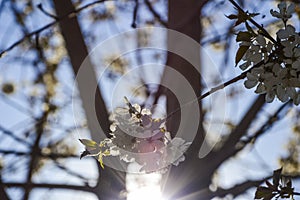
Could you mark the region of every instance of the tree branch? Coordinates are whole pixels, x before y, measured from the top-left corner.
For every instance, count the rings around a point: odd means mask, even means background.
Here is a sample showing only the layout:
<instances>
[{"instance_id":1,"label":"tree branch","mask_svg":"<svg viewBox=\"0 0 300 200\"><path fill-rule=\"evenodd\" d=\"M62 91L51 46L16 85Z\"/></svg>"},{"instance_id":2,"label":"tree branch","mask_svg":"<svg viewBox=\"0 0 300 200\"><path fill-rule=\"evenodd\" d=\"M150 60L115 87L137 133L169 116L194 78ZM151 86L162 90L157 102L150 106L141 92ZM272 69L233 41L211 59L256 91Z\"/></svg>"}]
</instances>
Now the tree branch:
<instances>
[{"instance_id":1,"label":"tree branch","mask_svg":"<svg viewBox=\"0 0 300 200\"><path fill-rule=\"evenodd\" d=\"M276 40L265 30L267 29L265 29L254 20L250 17L248 17L250 18L246 20L248 20L255 26L260 30L264 33L263 34L275 44L277 44ZM233 5L241 12L246 15L248 15L248 13L247 13L233 0L229 0L229 2Z\"/></svg>"},{"instance_id":2,"label":"tree branch","mask_svg":"<svg viewBox=\"0 0 300 200\"><path fill-rule=\"evenodd\" d=\"M12 132L8 130L0 125L0 131L4 134L9 136L14 139L14 140L23 144L29 147L31 147L31 144L25 140L17 136Z\"/></svg>"},{"instance_id":3,"label":"tree branch","mask_svg":"<svg viewBox=\"0 0 300 200\"><path fill-rule=\"evenodd\" d=\"M88 55L88 51L84 41L82 33L76 16L74 17L61 20L59 25L66 44L66 48L68 52L74 73L76 74L76 79L87 120L88 129L89 129L93 140L98 142L104 139L106 135L109 138L109 129L108 112L104 101L101 94L93 65ZM107 167L104 171L100 171L98 180L99 186L96 195L107 195L112 197L110 198L117 198L119 193L124 187L124 182L120 182L116 180L116 176L112 176L112 174L117 174L120 176L125 177L125 173ZM74 7L71 0L53 0L58 17L62 18L67 13L74 13ZM110 185L110 187L105 187L105 185Z\"/></svg>"},{"instance_id":4,"label":"tree branch","mask_svg":"<svg viewBox=\"0 0 300 200\"><path fill-rule=\"evenodd\" d=\"M136 28L137 26L136 22L137 20L138 11L139 7L139 3L138 0L135 0L135 5L133 13L133 17L131 26L132 28Z\"/></svg>"},{"instance_id":5,"label":"tree branch","mask_svg":"<svg viewBox=\"0 0 300 200\"><path fill-rule=\"evenodd\" d=\"M270 176L263 179L255 180L253 180L245 181L245 182L235 185L232 187L228 189L223 189L221 188L214 192L211 192L213 193L207 195L207 199L209 199L215 197L220 197L220 198L224 197L229 194L233 195L233 199L234 198L241 194L246 193L244 192L250 189L250 188L257 187L264 182L272 177L273 176Z\"/></svg>"},{"instance_id":6,"label":"tree branch","mask_svg":"<svg viewBox=\"0 0 300 200\"><path fill-rule=\"evenodd\" d=\"M276 112L272 115L271 115L265 123L251 136L249 137L244 141L243 142L245 145L250 143L251 142L255 142L252 140L255 140L272 127L275 123L276 122L280 121L279 120L284 118L285 115L286 117L286 112L281 115L283 116L280 116L280 115L285 108L292 105L292 101L290 101L283 104L276 110Z\"/></svg>"},{"instance_id":7,"label":"tree branch","mask_svg":"<svg viewBox=\"0 0 300 200\"><path fill-rule=\"evenodd\" d=\"M45 158L53 159L54 160L62 158L77 158L78 160L79 156L77 155L63 154L59 154L55 153L45 154L41 152L39 152L38 156ZM25 152L9 150L4 150L0 149L0 154L10 154L18 156L29 156L32 154L29 152Z\"/></svg>"},{"instance_id":8,"label":"tree branch","mask_svg":"<svg viewBox=\"0 0 300 200\"><path fill-rule=\"evenodd\" d=\"M41 3L40 2L37 6L39 10L40 8L41 12L42 12L47 16L52 18L56 20L58 20L60 19L56 16L50 13L44 9Z\"/></svg>"},{"instance_id":9,"label":"tree branch","mask_svg":"<svg viewBox=\"0 0 300 200\"><path fill-rule=\"evenodd\" d=\"M1 183L6 187L17 187L33 189L34 188L41 188L58 189L65 189L76 190L90 192L95 192L93 187L87 186L78 186L74 185L58 184L39 183L28 183L10 182L3 182L5 183Z\"/></svg>"},{"instance_id":10,"label":"tree branch","mask_svg":"<svg viewBox=\"0 0 300 200\"><path fill-rule=\"evenodd\" d=\"M9 200L9 198L5 190L5 186L2 181L1 174L0 175L0 199L3 200Z\"/></svg>"},{"instance_id":11,"label":"tree branch","mask_svg":"<svg viewBox=\"0 0 300 200\"><path fill-rule=\"evenodd\" d=\"M213 168L217 168L236 151L236 144L240 141L241 137L245 135L251 124L254 120L256 117L258 113L265 104L265 96L263 95L259 95L254 102L250 107L246 113L243 118L233 131L231 133L225 142L221 149L216 152L213 151L204 158L206 161L206 159L212 161L211 164Z\"/></svg>"},{"instance_id":12,"label":"tree branch","mask_svg":"<svg viewBox=\"0 0 300 200\"><path fill-rule=\"evenodd\" d=\"M28 171L26 181L27 183L31 183L32 176L37 163L37 158L39 154L40 150L39 144L44 130L44 124L46 123L49 113L48 111L44 111L42 116L38 122L35 127L36 129L36 138L34 144L31 149L31 157L30 162L28 167ZM31 189L30 187L24 187L24 195L23 199L25 200L29 199L29 196ZM47 96L46 99L48 98Z\"/></svg>"},{"instance_id":13,"label":"tree branch","mask_svg":"<svg viewBox=\"0 0 300 200\"><path fill-rule=\"evenodd\" d=\"M59 22L65 19L75 17L77 13L79 13L84 10L96 4L102 3L109 0L99 0L87 4L77 9L67 13L60 17L56 20L47 24L40 28L25 35L20 39L15 42L5 49L1 51L0 52L0 58L6 53L22 43L25 40L30 37L40 33L49 28L55 25Z\"/></svg>"},{"instance_id":14,"label":"tree branch","mask_svg":"<svg viewBox=\"0 0 300 200\"><path fill-rule=\"evenodd\" d=\"M271 116L269 118L254 134L246 139L247 140L240 141L241 145L240 147L235 148L234 152L233 150L230 156L229 154L228 157L234 156L235 155L239 152L243 150L248 144L254 144L257 139L261 136L275 124L275 122L278 122L279 120L285 118L283 117L287 115L284 112L280 118L280 114L282 113L282 110L288 106L290 106L293 104L290 102L288 102L279 107L279 109Z\"/></svg>"},{"instance_id":15,"label":"tree branch","mask_svg":"<svg viewBox=\"0 0 300 200\"><path fill-rule=\"evenodd\" d=\"M155 10L153 6L149 0L145 0L145 3L147 7L149 10L153 15L164 27L168 27L168 26L167 22L163 20L159 13Z\"/></svg>"}]
</instances>

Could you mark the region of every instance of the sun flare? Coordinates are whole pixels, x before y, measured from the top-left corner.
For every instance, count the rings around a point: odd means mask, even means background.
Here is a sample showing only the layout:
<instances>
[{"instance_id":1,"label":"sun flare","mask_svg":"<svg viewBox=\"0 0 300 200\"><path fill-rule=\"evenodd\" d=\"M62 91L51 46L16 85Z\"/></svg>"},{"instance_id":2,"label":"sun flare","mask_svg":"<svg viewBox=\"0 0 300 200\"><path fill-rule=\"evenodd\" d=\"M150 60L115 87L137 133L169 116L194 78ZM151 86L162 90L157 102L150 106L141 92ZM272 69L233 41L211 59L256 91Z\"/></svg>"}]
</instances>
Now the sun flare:
<instances>
[{"instance_id":1,"label":"sun flare","mask_svg":"<svg viewBox=\"0 0 300 200\"><path fill-rule=\"evenodd\" d=\"M131 192L127 194L127 200L142 200L140 199L147 200L167 200L162 197L162 194L159 186L147 186L145 187L137 188L136 190Z\"/></svg>"},{"instance_id":2,"label":"sun flare","mask_svg":"<svg viewBox=\"0 0 300 200\"><path fill-rule=\"evenodd\" d=\"M127 173L126 178L127 200L142 200L140 199L147 200L167 200L162 196L161 185L162 175L159 173L147 173L143 174L133 173ZM141 166L136 163L132 163L128 166L128 170L132 172L136 172L136 170L139 170Z\"/></svg>"}]
</instances>

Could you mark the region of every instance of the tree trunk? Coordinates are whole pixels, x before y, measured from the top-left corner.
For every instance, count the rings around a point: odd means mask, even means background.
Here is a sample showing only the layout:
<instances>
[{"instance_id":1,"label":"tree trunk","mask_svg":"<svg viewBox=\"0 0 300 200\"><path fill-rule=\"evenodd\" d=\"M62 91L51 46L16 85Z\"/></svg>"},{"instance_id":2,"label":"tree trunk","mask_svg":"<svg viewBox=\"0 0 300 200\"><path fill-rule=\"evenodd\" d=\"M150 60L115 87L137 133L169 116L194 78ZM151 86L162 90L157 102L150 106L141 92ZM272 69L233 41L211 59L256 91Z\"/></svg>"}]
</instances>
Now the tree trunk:
<instances>
[{"instance_id":1,"label":"tree trunk","mask_svg":"<svg viewBox=\"0 0 300 200\"><path fill-rule=\"evenodd\" d=\"M83 38L78 21L76 16L72 15L64 20L61 20L59 24L64 38L69 56L75 75L80 71L83 75L76 79L78 86L84 110L86 115L88 127L91 133L92 139L98 142L104 138L102 137L109 134L109 128L108 113L99 89L94 69L92 64L88 57L88 51ZM119 193L124 187L125 173L106 167L104 171L100 169L99 174L99 183L97 186L98 189L96 193L99 199L119 199ZM65 15L74 11L74 7L71 0L53 0L57 15L60 17ZM84 61L85 65L81 66ZM95 90L91 89L95 86ZM101 126L100 129L99 122Z\"/></svg>"},{"instance_id":2,"label":"tree trunk","mask_svg":"<svg viewBox=\"0 0 300 200\"><path fill-rule=\"evenodd\" d=\"M209 186L212 173L209 169L198 157L199 150L204 141L204 130L202 124L202 112L201 101L197 105L201 115L197 118L193 118L193 110L190 110L190 116L185 116L180 112L173 113L179 106L177 96L170 92L165 92L167 97L167 109L168 117L171 113L170 119L167 123L167 128L171 133L172 137L175 137L179 124L186 120L200 121L196 137L192 140L194 141L186 153L186 160L178 165L180 166L172 166L166 178L164 189L164 196L171 199L179 199L183 197L188 198L188 195L192 194L202 188L208 187ZM207 2L194 0L189 1L175 0L169 0L168 27L170 29L175 30L190 37L198 43L200 43L202 27L200 21L200 14L202 6ZM201 95L201 76L199 72L200 62L200 48L199 47L191 47L187 50L191 56L199 62L198 66L194 66L178 55L169 52L166 65L176 70L188 80L195 93L196 97ZM183 91L187 90L187 87L173 78L172 74L165 70L162 80L163 84L171 85L176 87L178 91ZM172 35L168 35L168 47L173 48L177 45L179 49L186 44L182 44L178 41ZM200 199L194 196L189 199ZM177 133L177 135L184 134L190 134L188 133ZM194 100L193 98L188 101ZM180 109L184 109L182 106Z\"/></svg>"}]
</instances>

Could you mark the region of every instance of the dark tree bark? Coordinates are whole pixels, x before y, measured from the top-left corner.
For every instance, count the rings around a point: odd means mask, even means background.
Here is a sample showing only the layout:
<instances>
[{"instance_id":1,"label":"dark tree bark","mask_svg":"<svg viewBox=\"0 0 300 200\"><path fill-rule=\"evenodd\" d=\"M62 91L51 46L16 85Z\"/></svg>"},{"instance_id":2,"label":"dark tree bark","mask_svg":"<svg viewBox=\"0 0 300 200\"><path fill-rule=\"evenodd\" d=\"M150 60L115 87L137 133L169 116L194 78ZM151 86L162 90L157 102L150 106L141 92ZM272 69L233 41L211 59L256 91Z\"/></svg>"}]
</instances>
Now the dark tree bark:
<instances>
[{"instance_id":1,"label":"dark tree bark","mask_svg":"<svg viewBox=\"0 0 300 200\"><path fill-rule=\"evenodd\" d=\"M221 151L216 152L212 152L200 160L198 154L201 146L206 144L204 139L205 133L202 123L201 100L199 103L200 115L200 119L189 119L192 120L199 120L200 122L197 134L192 144L186 153L186 160L177 167L173 166L167 176L164 191L164 195L173 199L207 199L214 197L213 193L209 192L209 187L213 174L224 161L234 154L229 152L238 152L234 148L236 144L255 118L257 114L264 104L264 97L260 96L249 109L245 116L235 130L231 134L230 138L225 144ZM200 23L201 9L208 1L191 1L169 0L168 28L178 31L192 38L200 44L202 27ZM178 71L189 81L197 96L201 96L201 76L190 63L176 55L168 53L167 65ZM173 135L177 132L181 114L180 112L175 112L167 123L167 127ZM168 114L172 113L174 110L178 109L179 105L175 95L166 90L167 102L167 110ZM166 82L172 85L176 85L181 91L186 88L176 80L172 79L171 75L165 72L162 80L162 84ZM189 49L193 56L198 57L200 64L200 49ZM168 45L178 44L178 42L169 37L168 40ZM232 192L239 193L233 189Z\"/></svg>"},{"instance_id":2,"label":"dark tree bark","mask_svg":"<svg viewBox=\"0 0 300 200\"><path fill-rule=\"evenodd\" d=\"M70 60L75 76L76 76L79 70L85 75L77 80L78 88L87 119L88 127L91 133L92 139L98 142L103 139L103 135L108 135L109 129L108 113L100 91L98 87L95 91L91 90L92 86L98 85L94 69L92 64L88 57L88 51L84 41L82 33L76 16L72 15L66 19L61 20L59 24L63 35ZM119 199L119 193L124 187L125 173L106 167L104 171L100 168L99 175L99 181L97 189L94 190L99 199ZM60 17L65 15L75 10L71 0L53 0L57 15ZM80 69L85 61L84 69ZM96 119L93 114L96 110ZM100 124L102 129L98 129ZM91 102L95 102L95 104L91 104Z\"/></svg>"},{"instance_id":3,"label":"dark tree bark","mask_svg":"<svg viewBox=\"0 0 300 200\"><path fill-rule=\"evenodd\" d=\"M1 176L0 174L0 199L3 200L9 200L9 198L5 190L6 188L6 186L2 183Z\"/></svg>"},{"instance_id":4,"label":"dark tree bark","mask_svg":"<svg viewBox=\"0 0 300 200\"><path fill-rule=\"evenodd\" d=\"M200 125L195 138L187 153L185 161L176 167L172 167L166 181L164 191L164 195L172 199L176 199L187 195L194 191L193 184L199 184L199 175L203 166L201 165L197 155L204 138L204 131L202 126L201 105L199 101L198 108L200 111L200 119L188 119L191 120L200 120ZM201 7L204 5L205 1L193 1L169 0L168 15L168 28L177 31L190 37L198 43L200 42L201 36L201 30L200 17ZM166 65L174 69L184 76L186 80L188 80L196 96L200 96L201 92L201 76L196 68L200 66L200 51L199 47L194 49L189 49L189 51L192 55L194 59L199 61L199 66L194 66L178 55L169 52ZM175 112L172 116L168 122L167 120L167 127L173 136L177 132L179 123L182 121L180 112ZM169 92L166 92L167 98L167 113L170 114L180 107L175 95ZM165 71L162 79L162 83L165 83L176 86L180 92L186 90L186 86L173 79L171 74ZM174 41L177 40L170 35L169 34L168 41L169 46L178 44L178 48L181 48L180 44L180 41ZM203 179L203 173L202 175L202 181Z\"/></svg>"}]
</instances>

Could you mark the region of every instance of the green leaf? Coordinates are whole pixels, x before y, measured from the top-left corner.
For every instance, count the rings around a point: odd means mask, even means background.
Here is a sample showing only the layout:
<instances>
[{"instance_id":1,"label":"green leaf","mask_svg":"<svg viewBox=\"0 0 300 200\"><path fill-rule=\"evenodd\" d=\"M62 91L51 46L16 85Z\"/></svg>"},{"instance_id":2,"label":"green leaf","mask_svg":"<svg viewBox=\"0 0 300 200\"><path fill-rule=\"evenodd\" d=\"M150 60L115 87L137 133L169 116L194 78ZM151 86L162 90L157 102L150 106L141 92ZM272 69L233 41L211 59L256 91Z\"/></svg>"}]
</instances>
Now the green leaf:
<instances>
[{"instance_id":1,"label":"green leaf","mask_svg":"<svg viewBox=\"0 0 300 200\"><path fill-rule=\"evenodd\" d=\"M87 147L96 148L98 144L96 144L98 143L92 140L84 139L79 139L80 142Z\"/></svg>"},{"instance_id":2,"label":"green leaf","mask_svg":"<svg viewBox=\"0 0 300 200\"><path fill-rule=\"evenodd\" d=\"M244 55L249 48L251 46L240 46L237 52L235 60L235 64L237 65Z\"/></svg>"},{"instance_id":3,"label":"green leaf","mask_svg":"<svg viewBox=\"0 0 300 200\"><path fill-rule=\"evenodd\" d=\"M98 157L98 162L99 162L102 169L104 169L103 159L103 155L101 153Z\"/></svg>"},{"instance_id":4,"label":"green leaf","mask_svg":"<svg viewBox=\"0 0 300 200\"><path fill-rule=\"evenodd\" d=\"M243 12L239 10L238 13L238 18L234 26L238 26L238 25L247 21L249 17L248 18L248 14Z\"/></svg>"},{"instance_id":5,"label":"green leaf","mask_svg":"<svg viewBox=\"0 0 300 200\"><path fill-rule=\"evenodd\" d=\"M234 26L237 26L246 21L244 20L239 18L236 22Z\"/></svg>"},{"instance_id":6,"label":"green leaf","mask_svg":"<svg viewBox=\"0 0 300 200\"><path fill-rule=\"evenodd\" d=\"M240 31L237 35L236 41L238 42L243 41L247 42L251 42L252 34L250 32L246 32Z\"/></svg>"},{"instance_id":7,"label":"green leaf","mask_svg":"<svg viewBox=\"0 0 300 200\"><path fill-rule=\"evenodd\" d=\"M231 18L233 19L237 19L237 20L234 26L238 26L240 24L245 22L253 17L257 16L258 15L260 14L258 13L252 13L244 12L239 10L237 15L231 15L227 16L230 20Z\"/></svg>"},{"instance_id":8,"label":"green leaf","mask_svg":"<svg viewBox=\"0 0 300 200\"><path fill-rule=\"evenodd\" d=\"M264 200L272 200L273 197L277 195L276 194L270 193L266 195L265 196L263 199Z\"/></svg>"},{"instance_id":9,"label":"green leaf","mask_svg":"<svg viewBox=\"0 0 300 200\"><path fill-rule=\"evenodd\" d=\"M110 154L110 152L107 148L103 153L104 156L109 156Z\"/></svg>"},{"instance_id":10,"label":"green leaf","mask_svg":"<svg viewBox=\"0 0 300 200\"><path fill-rule=\"evenodd\" d=\"M88 150L86 150L82 152L80 156L80 160L81 159L86 156L91 154L90 153Z\"/></svg>"},{"instance_id":11,"label":"green leaf","mask_svg":"<svg viewBox=\"0 0 300 200\"><path fill-rule=\"evenodd\" d=\"M272 190L269 189L269 188L261 186L259 186L256 191L255 194L255 199L263 199L268 198L271 194L273 197Z\"/></svg>"},{"instance_id":12,"label":"green leaf","mask_svg":"<svg viewBox=\"0 0 300 200\"><path fill-rule=\"evenodd\" d=\"M267 187L273 190L276 190L278 188L276 187L268 181L266 181L266 185L269 186Z\"/></svg>"},{"instance_id":13,"label":"green leaf","mask_svg":"<svg viewBox=\"0 0 300 200\"><path fill-rule=\"evenodd\" d=\"M276 187L280 186L279 185L280 177L281 179L282 168L278 169L273 172L273 185Z\"/></svg>"},{"instance_id":14,"label":"green leaf","mask_svg":"<svg viewBox=\"0 0 300 200\"><path fill-rule=\"evenodd\" d=\"M292 196L294 192L294 188L284 187L283 188L282 186L281 191L282 196L287 196L288 197Z\"/></svg>"},{"instance_id":15,"label":"green leaf","mask_svg":"<svg viewBox=\"0 0 300 200\"><path fill-rule=\"evenodd\" d=\"M251 18L256 16L260 14L261 13L249 13L249 17L251 17Z\"/></svg>"},{"instance_id":16,"label":"green leaf","mask_svg":"<svg viewBox=\"0 0 300 200\"><path fill-rule=\"evenodd\" d=\"M232 20L233 19L237 19L239 17L236 15L232 14L227 16L226 14L225 16L230 19Z\"/></svg>"},{"instance_id":17,"label":"green leaf","mask_svg":"<svg viewBox=\"0 0 300 200\"><path fill-rule=\"evenodd\" d=\"M292 188L292 180L290 178L287 182L287 184L286 184L288 188Z\"/></svg>"},{"instance_id":18,"label":"green leaf","mask_svg":"<svg viewBox=\"0 0 300 200\"><path fill-rule=\"evenodd\" d=\"M257 35L247 21L246 23L245 21L246 29L247 29L249 33L252 33L250 34L254 37L257 36Z\"/></svg>"}]
</instances>

